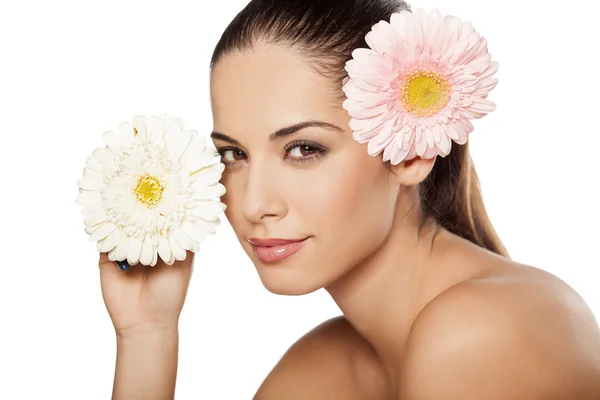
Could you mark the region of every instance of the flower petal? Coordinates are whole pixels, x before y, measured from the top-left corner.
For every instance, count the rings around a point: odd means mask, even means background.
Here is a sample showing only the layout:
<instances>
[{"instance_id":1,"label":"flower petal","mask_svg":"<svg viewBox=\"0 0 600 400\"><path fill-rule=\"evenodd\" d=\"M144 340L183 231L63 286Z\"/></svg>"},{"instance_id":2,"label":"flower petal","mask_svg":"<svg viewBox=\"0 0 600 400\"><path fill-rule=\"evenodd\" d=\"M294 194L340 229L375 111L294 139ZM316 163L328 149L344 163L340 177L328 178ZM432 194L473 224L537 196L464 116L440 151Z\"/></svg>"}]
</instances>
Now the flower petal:
<instances>
[{"instance_id":1,"label":"flower petal","mask_svg":"<svg viewBox=\"0 0 600 400\"><path fill-rule=\"evenodd\" d=\"M76 199L76 203L83 206L92 206L101 204L102 200L100 192L96 191L85 191L81 193L80 193Z\"/></svg>"},{"instance_id":2,"label":"flower petal","mask_svg":"<svg viewBox=\"0 0 600 400\"><path fill-rule=\"evenodd\" d=\"M188 235L183 228L182 226L181 228L177 229L172 232L172 235L181 247L186 250L190 250L193 246L192 239ZM184 223L186 222L185 220Z\"/></svg>"},{"instance_id":3,"label":"flower petal","mask_svg":"<svg viewBox=\"0 0 600 400\"><path fill-rule=\"evenodd\" d=\"M209 221L213 221L219 219L219 214L226 210L226 205L220 202L214 201L197 201L199 202L194 202L195 206L187 211L192 215L199 218Z\"/></svg>"},{"instance_id":4,"label":"flower petal","mask_svg":"<svg viewBox=\"0 0 600 400\"><path fill-rule=\"evenodd\" d=\"M108 222L103 224L95 231L94 231L90 237L90 241L94 241L94 242L102 240L112 233L116 228L117 228L115 224Z\"/></svg>"},{"instance_id":5,"label":"flower petal","mask_svg":"<svg viewBox=\"0 0 600 400\"><path fill-rule=\"evenodd\" d=\"M121 145L120 139L118 134L115 132L110 130L103 133L103 139L107 145L109 149L115 153L120 149Z\"/></svg>"},{"instance_id":6,"label":"flower petal","mask_svg":"<svg viewBox=\"0 0 600 400\"><path fill-rule=\"evenodd\" d=\"M158 253L161 259L166 263L170 260L172 255L171 253L171 249L169 243L168 237L162 235L158 235Z\"/></svg>"},{"instance_id":7,"label":"flower petal","mask_svg":"<svg viewBox=\"0 0 600 400\"><path fill-rule=\"evenodd\" d=\"M144 143L148 138L148 120L145 116L137 115L133 117L133 125L135 138L143 141Z\"/></svg>"},{"instance_id":8,"label":"flower petal","mask_svg":"<svg viewBox=\"0 0 600 400\"><path fill-rule=\"evenodd\" d=\"M154 247L152 243L151 235L147 234L144 239L142 245L140 257L140 263L147 266L152 262L155 251Z\"/></svg>"},{"instance_id":9,"label":"flower petal","mask_svg":"<svg viewBox=\"0 0 600 400\"><path fill-rule=\"evenodd\" d=\"M121 145L122 147L129 148L133 144L135 137L135 132L133 127L130 122L125 121L125 122L120 123L119 128L119 134Z\"/></svg>"},{"instance_id":10,"label":"flower petal","mask_svg":"<svg viewBox=\"0 0 600 400\"><path fill-rule=\"evenodd\" d=\"M78 186L82 189L89 190L98 190L102 189L105 185L102 179L95 177L82 177L77 180L77 182Z\"/></svg>"},{"instance_id":11,"label":"flower petal","mask_svg":"<svg viewBox=\"0 0 600 400\"><path fill-rule=\"evenodd\" d=\"M174 132L167 137L166 139L167 146L171 159L175 161L178 161L183 153L190 143L192 136L192 130L181 130L183 131Z\"/></svg>"},{"instance_id":12,"label":"flower petal","mask_svg":"<svg viewBox=\"0 0 600 400\"><path fill-rule=\"evenodd\" d=\"M93 151L92 155L99 161L103 164L106 165L110 165L113 163L114 157L114 153L113 153L106 147L104 148L98 148Z\"/></svg>"},{"instance_id":13,"label":"flower petal","mask_svg":"<svg viewBox=\"0 0 600 400\"><path fill-rule=\"evenodd\" d=\"M164 119L158 116L151 116L148 122L149 136L149 140L160 147L164 147L165 143L165 132L166 128Z\"/></svg>"},{"instance_id":14,"label":"flower petal","mask_svg":"<svg viewBox=\"0 0 600 400\"><path fill-rule=\"evenodd\" d=\"M189 159L185 164L188 169L193 172L205 167L211 163L215 158L216 154L215 149L210 147L206 147L202 152L194 157Z\"/></svg>"},{"instance_id":15,"label":"flower petal","mask_svg":"<svg viewBox=\"0 0 600 400\"><path fill-rule=\"evenodd\" d=\"M106 253L114 249L121 239L122 235L121 229L116 228L107 237L97 243L97 250L102 253Z\"/></svg>"},{"instance_id":16,"label":"flower petal","mask_svg":"<svg viewBox=\"0 0 600 400\"><path fill-rule=\"evenodd\" d=\"M129 239L127 250L127 260L130 265L138 264L142 249L142 242L139 238L131 236Z\"/></svg>"},{"instance_id":17,"label":"flower petal","mask_svg":"<svg viewBox=\"0 0 600 400\"><path fill-rule=\"evenodd\" d=\"M218 198L222 196L226 193L226 189L224 185L220 183L200 188L195 188L193 195L192 193L192 198L202 200L212 200Z\"/></svg>"},{"instance_id":18,"label":"flower petal","mask_svg":"<svg viewBox=\"0 0 600 400\"><path fill-rule=\"evenodd\" d=\"M184 248L179 244L175 237L173 232L169 232L168 239L172 254L176 260L180 261L184 260L186 256L186 252Z\"/></svg>"}]
</instances>

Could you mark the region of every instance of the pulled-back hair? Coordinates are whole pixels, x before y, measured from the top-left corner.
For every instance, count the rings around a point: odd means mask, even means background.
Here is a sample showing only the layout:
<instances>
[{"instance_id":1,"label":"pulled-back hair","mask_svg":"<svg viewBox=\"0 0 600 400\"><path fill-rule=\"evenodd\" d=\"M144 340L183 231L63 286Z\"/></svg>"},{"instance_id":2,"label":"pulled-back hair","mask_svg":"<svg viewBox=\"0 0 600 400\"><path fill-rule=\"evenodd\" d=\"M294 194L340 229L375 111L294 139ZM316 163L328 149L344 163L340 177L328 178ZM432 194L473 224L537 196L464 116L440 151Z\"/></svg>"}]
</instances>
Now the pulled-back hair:
<instances>
[{"instance_id":1,"label":"pulled-back hair","mask_svg":"<svg viewBox=\"0 0 600 400\"><path fill-rule=\"evenodd\" d=\"M258 42L285 46L297 50L323 74L333 80L342 99L344 94L341 88L348 76L345 70L345 63L352 58L352 51L357 48L368 48L365 37L374 24L382 20L389 21L391 14L399 11L411 12L411 7L403 0L252 0L229 24L215 48L210 65L211 70L223 56L233 52L250 49ZM452 232L492 252L509 257L507 252L490 221L484 205L477 175L470 155L467 142L464 146L455 144L447 157L437 157L432 171L419 187L422 216L421 226L432 220ZM385 164L390 168L389 162Z\"/></svg>"}]
</instances>

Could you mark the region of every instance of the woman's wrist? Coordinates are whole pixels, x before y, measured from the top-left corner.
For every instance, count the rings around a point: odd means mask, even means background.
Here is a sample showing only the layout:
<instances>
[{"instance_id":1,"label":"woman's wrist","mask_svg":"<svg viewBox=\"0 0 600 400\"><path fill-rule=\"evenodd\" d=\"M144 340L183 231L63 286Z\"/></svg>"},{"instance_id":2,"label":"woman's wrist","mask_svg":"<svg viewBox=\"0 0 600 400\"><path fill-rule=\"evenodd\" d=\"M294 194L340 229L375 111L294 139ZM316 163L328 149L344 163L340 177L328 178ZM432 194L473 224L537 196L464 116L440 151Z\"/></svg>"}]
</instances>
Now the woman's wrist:
<instances>
[{"instance_id":1,"label":"woman's wrist","mask_svg":"<svg viewBox=\"0 0 600 400\"><path fill-rule=\"evenodd\" d=\"M156 338L167 338L178 337L178 322L169 324L134 327L123 329L116 329L115 331L118 342L143 341L146 340L153 340Z\"/></svg>"},{"instance_id":2,"label":"woman's wrist","mask_svg":"<svg viewBox=\"0 0 600 400\"><path fill-rule=\"evenodd\" d=\"M152 400L172 399L174 395L177 371L178 353L178 331L177 326L148 329L131 330L117 334L117 356L113 395L114 400L126 399L131 400L143 399Z\"/></svg>"}]
</instances>

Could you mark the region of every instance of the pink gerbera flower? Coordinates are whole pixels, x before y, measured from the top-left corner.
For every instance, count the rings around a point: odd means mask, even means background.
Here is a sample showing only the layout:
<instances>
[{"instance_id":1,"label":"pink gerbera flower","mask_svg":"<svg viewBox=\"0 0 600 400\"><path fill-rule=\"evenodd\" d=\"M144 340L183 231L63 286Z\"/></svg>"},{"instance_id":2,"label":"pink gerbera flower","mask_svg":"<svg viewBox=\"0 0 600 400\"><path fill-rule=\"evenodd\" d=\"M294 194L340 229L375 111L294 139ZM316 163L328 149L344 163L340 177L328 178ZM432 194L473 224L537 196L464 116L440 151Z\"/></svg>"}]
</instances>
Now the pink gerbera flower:
<instances>
[{"instance_id":1,"label":"pink gerbera flower","mask_svg":"<svg viewBox=\"0 0 600 400\"><path fill-rule=\"evenodd\" d=\"M495 104L485 98L499 81L491 77L498 69L498 63L492 61L487 49L487 41L476 32L470 22L462 22L459 18L452 16L443 17L439 10L433 9L429 14L422 9L391 14L390 23L382 21L374 25L365 38L370 49L363 48L355 49L346 65L349 77L343 87L346 97L343 106L352 118L350 123L354 139L360 143L368 143L368 154L375 157L383 151L383 161L390 161L394 165L417 156L424 158L449 155L453 141L460 145L466 143L468 134L474 129L469 120L480 118L495 109Z\"/></svg>"}]
</instances>

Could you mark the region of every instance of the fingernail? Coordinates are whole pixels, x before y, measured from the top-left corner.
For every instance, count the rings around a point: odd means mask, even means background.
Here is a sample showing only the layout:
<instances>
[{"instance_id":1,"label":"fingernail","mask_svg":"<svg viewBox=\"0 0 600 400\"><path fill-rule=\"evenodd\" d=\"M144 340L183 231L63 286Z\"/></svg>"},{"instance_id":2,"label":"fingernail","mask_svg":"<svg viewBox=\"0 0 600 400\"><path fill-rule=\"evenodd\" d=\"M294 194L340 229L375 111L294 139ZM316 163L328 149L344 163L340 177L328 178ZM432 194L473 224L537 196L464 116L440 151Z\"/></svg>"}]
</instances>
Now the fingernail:
<instances>
[{"instance_id":1,"label":"fingernail","mask_svg":"<svg viewBox=\"0 0 600 400\"><path fill-rule=\"evenodd\" d=\"M126 260L122 261L117 261L117 264L119 268L123 271L124 271L131 267L130 266Z\"/></svg>"}]
</instances>

